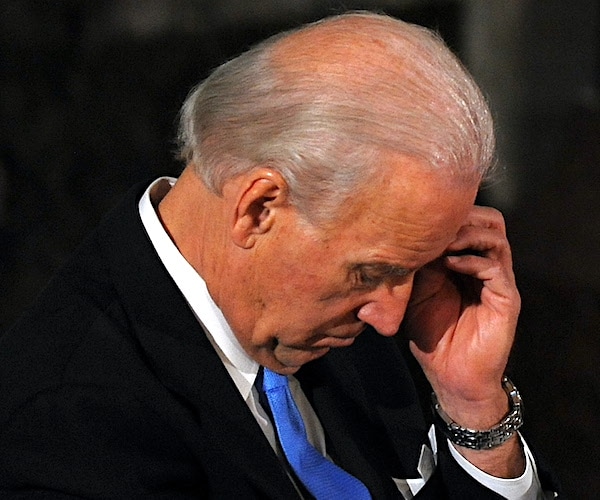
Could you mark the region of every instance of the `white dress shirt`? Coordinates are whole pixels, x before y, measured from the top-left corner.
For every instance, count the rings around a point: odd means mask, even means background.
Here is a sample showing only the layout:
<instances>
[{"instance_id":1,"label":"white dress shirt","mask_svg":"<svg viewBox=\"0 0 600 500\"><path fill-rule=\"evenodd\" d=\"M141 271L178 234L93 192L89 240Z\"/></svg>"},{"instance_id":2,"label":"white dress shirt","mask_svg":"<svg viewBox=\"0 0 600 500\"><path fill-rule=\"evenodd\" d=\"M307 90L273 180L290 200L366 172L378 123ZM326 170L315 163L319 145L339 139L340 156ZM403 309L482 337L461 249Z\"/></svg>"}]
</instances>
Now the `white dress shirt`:
<instances>
[{"instance_id":1,"label":"white dress shirt","mask_svg":"<svg viewBox=\"0 0 600 500\"><path fill-rule=\"evenodd\" d=\"M153 182L148 188L139 202L139 213L146 231L162 263L182 293L208 337L240 393L275 452L281 457L282 453L272 424L258 401L258 394L254 385L259 366L242 348L223 315L211 297L203 279L184 258L166 232L161 223L155 209L161 199L175 182L174 178L162 177ZM520 478L504 479L493 477L476 468L450 446L453 457L474 478L492 490L511 500L531 500L545 498L540 487L534 460L525 442L523 441L526 459L526 470ZM293 376L289 376L291 391L305 424L309 441L326 457L326 452L324 431L314 411L303 392L298 382ZM423 486L435 469L437 457L437 445L433 428L429 431L430 447L423 446L418 470L423 478L406 480L393 478L400 492L408 499L412 498Z\"/></svg>"}]
</instances>

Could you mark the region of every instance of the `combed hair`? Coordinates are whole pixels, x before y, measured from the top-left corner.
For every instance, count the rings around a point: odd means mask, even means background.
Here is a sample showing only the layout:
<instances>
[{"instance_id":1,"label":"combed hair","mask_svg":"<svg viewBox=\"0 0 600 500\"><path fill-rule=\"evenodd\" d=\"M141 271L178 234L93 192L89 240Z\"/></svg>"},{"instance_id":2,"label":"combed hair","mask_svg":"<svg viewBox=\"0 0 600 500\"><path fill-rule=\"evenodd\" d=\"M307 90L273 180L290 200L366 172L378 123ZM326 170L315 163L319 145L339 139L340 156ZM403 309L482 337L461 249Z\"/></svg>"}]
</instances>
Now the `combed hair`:
<instances>
[{"instance_id":1,"label":"combed hair","mask_svg":"<svg viewBox=\"0 0 600 500\"><path fill-rule=\"evenodd\" d=\"M344 202L376 175L378 152L389 150L423 161L433 169L447 169L454 177L473 180L485 176L493 162L495 143L492 117L486 102L475 82L437 34L425 28L386 16L365 12L355 12L321 20L296 30L276 35L219 67L190 93L182 108L179 128L180 158L187 163L193 163L197 173L210 190L218 194L227 180L258 166L268 166L279 171L288 183L292 202L311 223L332 220ZM288 37L300 31L322 29L328 25L336 27L329 36L329 53L317 55L311 49L282 61L275 55L277 47ZM340 64L340 55L345 54L349 45L364 48ZM319 58L319 71L305 71L308 62L313 63ZM363 20L360 29L346 19ZM373 57L373 46L378 47L381 57Z\"/></svg>"}]
</instances>

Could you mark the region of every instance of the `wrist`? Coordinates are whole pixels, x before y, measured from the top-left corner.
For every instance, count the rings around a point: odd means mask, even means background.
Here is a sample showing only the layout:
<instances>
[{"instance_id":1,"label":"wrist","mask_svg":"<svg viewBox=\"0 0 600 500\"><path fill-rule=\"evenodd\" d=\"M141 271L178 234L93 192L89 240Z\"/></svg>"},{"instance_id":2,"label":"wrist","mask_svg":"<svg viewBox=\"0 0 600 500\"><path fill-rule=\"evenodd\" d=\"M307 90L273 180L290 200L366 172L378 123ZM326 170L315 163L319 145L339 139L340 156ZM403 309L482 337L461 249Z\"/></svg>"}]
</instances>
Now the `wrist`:
<instances>
[{"instance_id":1,"label":"wrist","mask_svg":"<svg viewBox=\"0 0 600 500\"><path fill-rule=\"evenodd\" d=\"M504 377L502 381L503 396L495 399L493 403L484 408L478 403L473 413L473 407L447 413L438 400L436 394L432 392L432 400L436 425L454 444L476 450L495 448L510 439L523 424L522 411L522 401L517 389L508 378Z\"/></svg>"}]
</instances>

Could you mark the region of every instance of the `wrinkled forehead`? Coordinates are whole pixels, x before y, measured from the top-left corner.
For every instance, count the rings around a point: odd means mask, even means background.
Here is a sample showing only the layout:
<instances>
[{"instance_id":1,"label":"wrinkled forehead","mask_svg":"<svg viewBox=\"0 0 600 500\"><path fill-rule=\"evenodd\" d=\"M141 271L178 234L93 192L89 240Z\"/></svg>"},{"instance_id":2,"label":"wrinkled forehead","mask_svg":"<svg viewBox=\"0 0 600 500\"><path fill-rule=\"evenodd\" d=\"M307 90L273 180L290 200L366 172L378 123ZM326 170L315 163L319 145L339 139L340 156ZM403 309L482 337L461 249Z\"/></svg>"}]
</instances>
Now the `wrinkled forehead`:
<instances>
[{"instance_id":1,"label":"wrinkled forehead","mask_svg":"<svg viewBox=\"0 0 600 500\"><path fill-rule=\"evenodd\" d=\"M395 233L399 239L409 232L415 238L446 240L453 237L473 205L478 190L479 182L475 179L467 181L462 178L458 179L445 172L429 168L418 160L390 153L386 156L373 179L351 198L342 210L337 219L336 229L330 233L354 233L353 238L361 239L362 244L377 240L392 242Z\"/></svg>"}]
</instances>

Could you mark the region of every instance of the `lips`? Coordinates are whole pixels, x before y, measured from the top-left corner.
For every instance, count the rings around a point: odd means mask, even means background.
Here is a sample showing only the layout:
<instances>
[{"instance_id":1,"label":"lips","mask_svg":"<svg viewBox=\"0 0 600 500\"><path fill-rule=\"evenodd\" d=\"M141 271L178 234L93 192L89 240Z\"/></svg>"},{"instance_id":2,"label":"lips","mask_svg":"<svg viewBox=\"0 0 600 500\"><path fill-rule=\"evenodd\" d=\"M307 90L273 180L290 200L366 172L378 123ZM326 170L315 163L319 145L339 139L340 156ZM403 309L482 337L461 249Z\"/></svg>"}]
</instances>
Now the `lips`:
<instances>
[{"instance_id":1,"label":"lips","mask_svg":"<svg viewBox=\"0 0 600 500\"><path fill-rule=\"evenodd\" d=\"M311 348L319 348L326 347L331 348L346 347L352 345L356 337L364 330L365 324L361 324L357 327L341 327L337 329L333 329L321 336L323 337L311 344Z\"/></svg>"},{"instance_id":2,"label":"lips","mask_svg":"<svg viewBox=\"0 0 600 500\"><path fill-rule=\"evenodd\" d=\"M355 337L347 337L343 338L335 337L328 337L320 341L313 345L315 347L324 347L333 348L346 347L351 345L354 343Z\"/></svg>"}]
</instances>

